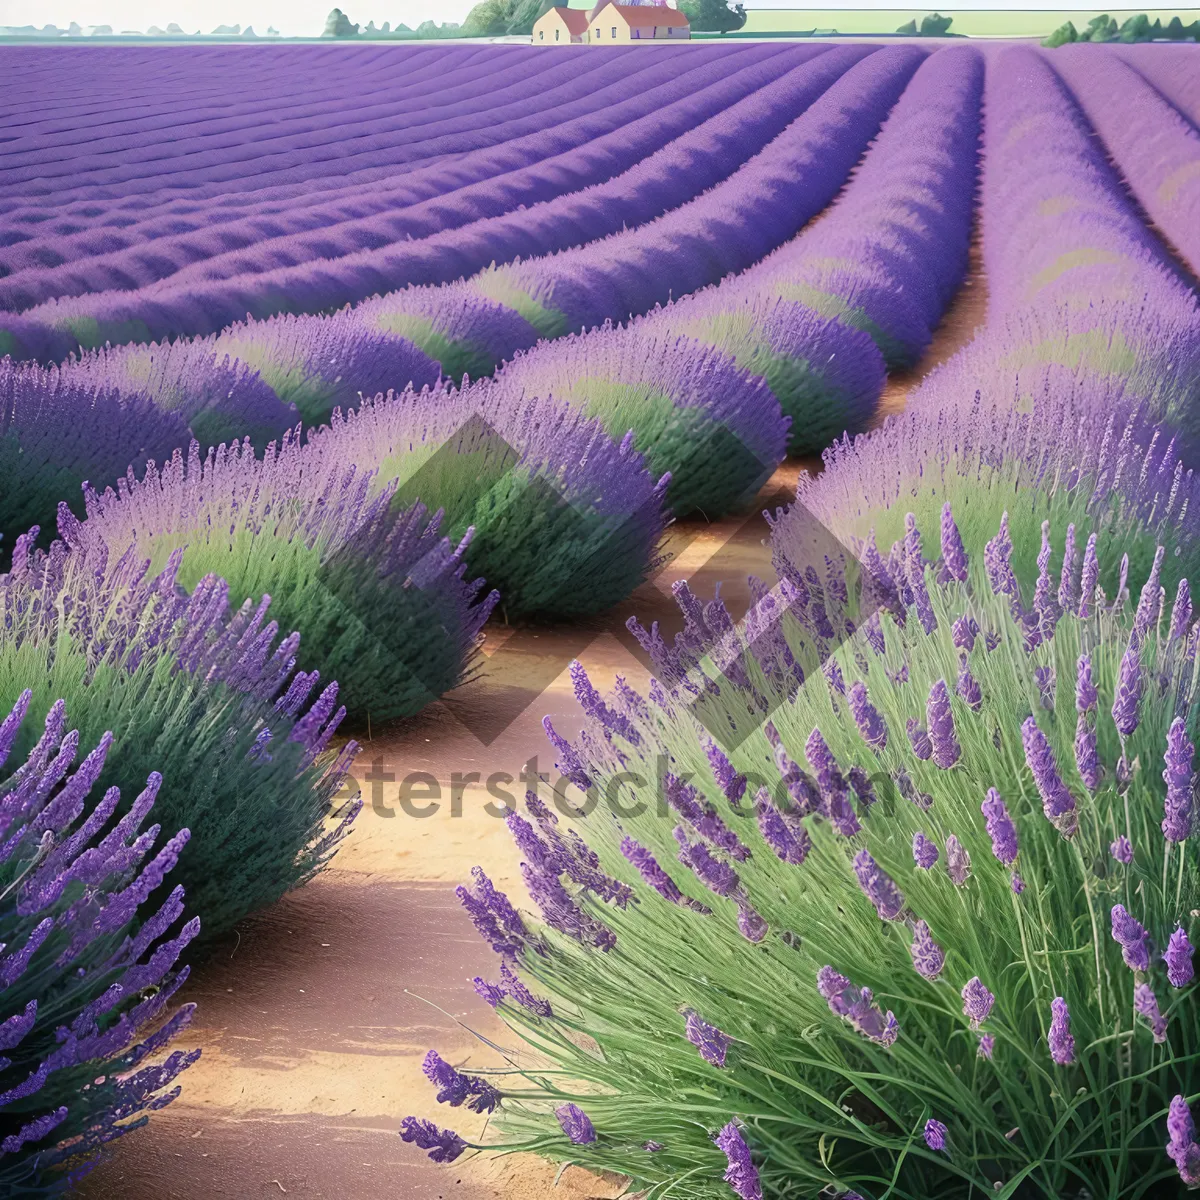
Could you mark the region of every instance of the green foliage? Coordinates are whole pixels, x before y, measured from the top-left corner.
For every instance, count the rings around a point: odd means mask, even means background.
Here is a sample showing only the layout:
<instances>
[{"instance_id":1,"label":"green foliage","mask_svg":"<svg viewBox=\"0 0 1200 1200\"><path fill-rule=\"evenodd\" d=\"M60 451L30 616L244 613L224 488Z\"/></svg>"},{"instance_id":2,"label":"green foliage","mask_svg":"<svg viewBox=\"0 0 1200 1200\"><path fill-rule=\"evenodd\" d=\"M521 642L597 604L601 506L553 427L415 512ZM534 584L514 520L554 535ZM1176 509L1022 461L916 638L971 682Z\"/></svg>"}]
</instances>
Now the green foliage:
<instances>
[{"instance_id":1,"label":"green foliage","mask_svg":"<svg viewBox=\"0 0 1200 1200\"><path fill-rule=\"evenodd\" d=\"M917 36L917 28L915 18L896 30L897 33L909 36Z\"/></svg>"},{"instance_id":2,"label":"green foliage","mask_svg":"<svg viewBox=\"0 0 1200 1200\"><path fill-rule=\"evenodd\" d=\"M948 31L953 21L953 17L947 17L935 12L924 17L918 30L915 19L910 21L896 30L898 34L909 36L934 37L951 36Z\"/></svg>"},{"instance_id":3,"label":"green foliage","mask_svg":"<svg viewBox=\"0 0 1200 1200\"><path fill-rule=\"evenodd\" d=\"M1054 48L1066 44L1073 43L1079 41L1079 35L1072 21L1067 21L1043 41L1042 45L1049 48Z\"/></svg>"},{"instance_id":4,"label":"green foliage","mask_svg":"<svg viewBox=\"0 0 1200 1200\"><path fill-rule=\"evenodd\" d=\"M506 1135L501 1145L631 1177L631 1191L699 1200L728 1196L713 1135L729 1120L742 1121L766 1195L966 1200L983 1195L1049 1200L1086 1196L1120 1200L1179 1194L1178 1175L1164 1152L1168 1101L1200 1092L1197 986L1170 987L1160 963L1135 973L1109 932L1110 908L1123 903L1162 949L1178 923L1196 939L1200 869L1192 847L1164 839L1163 749L1177 702L1196 738L1196 664L1164 627L1133 643L1147 678L1137 728L1121 737L1109 715L1133 620L1131 599L1061 621L1034 649L1008 600L993 593L978 555L966 583L937 584L932 565L923 568L937 627L927 634L911 608L904 628L885 617L882 655L858 632L832 655L847 684L860 679L889 730L886 746L873 752L822 671L767 673L753 656L723 644L721 671L707 659L684 686L647 708L609 696L637 732L604 740L594 722L585 762L597 797L621 797L620 820L604 801L572 824L598 854L603 871L635 888L639 903L620 908L571 892L586 921L604 922L616 935L615 948L603 953L552 929L538 929L547 953L525 950L519 965L555 1013L548 1019L505 999L500 1011L526 1041L493 1124ZM853 767L872 779L877 800L856 805L862 832L842 837L828 819L793 811L787 823L812 839L799 866L780 861L754 819L754 796L764 782L776 807L790 807L779 772L805 761L816 728L838 761L840 788ZM692 783L748 850L731 897L716 896L679 863L675 814L657 806L667 769ZM871 1040L831 1009L815 984L827 964L873 994L873 1003L899 1021L895 1044ZM939 680L948 682L959 758L948 770L915 756L904 733L907 719L926 725L926 696ZM1049 820L1023 745L1021 726L1033 713L1075 805L1077 828ZM1075 767L1075 664L1088 652L1100 701L1082 720L1096 735L1105 775L1090 788ZM856 878L852 860L864 847L904 893L900 918L882 921ZM669 902L645 886L619 849L626 836L648 848L686 896L711 914ZM980 636L965 657L983 695L976 712L953 692L961 661L952 623L966 613L1000 640L989 650ZM980 805L997 788L1020 834L1020 854L1011 868L996 858ZM708 762L702 726L713 733L749 785L739 805L727 802ZM684 1036L689 1009L733 1039L724 1067L708 1064ZM1053 999L1068 1001L1076 1061L1056 1066L1046 1041ZM568 1099L586 1110L598 1135L589 1145L570 1145L550 1113ZM909 942L916 920L925 922L946 960L933 979L915 970ZM828 649L789 617L781 628L797 662L816 666ZM1134 987L1148 982L1168 1020L1163 1041L1133 1009ZM968 1020L961 991L976 978L996 997L980 1028ZM934 869L918 869L911 848L918 832L942 848ZM970 855L965 877L952 880L946 868L951 834ZM823 593L830 619L863 621L853 596L844 610L830 588ZM949 1126L946 1152L927 1147L921 1133L931 1117ZM757 696L781 702L769 712L783 755L774 749ZM1135 848L1130 865L1114 860L1109 847L1121 835ZM752 942L743 933L749 912L766 922ZM1100 547L1110 572L1124 548L1118 543ZM734 662L748 672L745 686L735 683Z\"/></svg>"},{"instance_id":5,"label":"green foliage","mask_svg":"<svg viewBox=\"0 0 1200 1200\"><path fill-rule=\"evenodd\" d=\"M692 30L696 32L708 32L727 33L736 31L744 26L747 16L744 6L740 2L731 6L724 0L680 0L678 7L687 17Z\"/></svg>"},{"instance_id":6,"label":"green foliage","mask_svg":"<svg viewBox=\"0 0 1200 1200\"><path fill-rule=\"evenodd\" d=\"M535 22L553 6L553 0L480 0L470 11L462 27L462 36L531 35Z\"/></svg>"},{"instance_id":7,"label":"green foliage","mask_svg":"<svg viewBox=\"0 0 1200 1200\"><path fill-rule=\"evenodd\" d=\"M339 8L334 8L327 18L322 36L327 37L343 38L356 37L359 31L358 23L352 24L344 13Z\"/></svg>"}]
</instances>

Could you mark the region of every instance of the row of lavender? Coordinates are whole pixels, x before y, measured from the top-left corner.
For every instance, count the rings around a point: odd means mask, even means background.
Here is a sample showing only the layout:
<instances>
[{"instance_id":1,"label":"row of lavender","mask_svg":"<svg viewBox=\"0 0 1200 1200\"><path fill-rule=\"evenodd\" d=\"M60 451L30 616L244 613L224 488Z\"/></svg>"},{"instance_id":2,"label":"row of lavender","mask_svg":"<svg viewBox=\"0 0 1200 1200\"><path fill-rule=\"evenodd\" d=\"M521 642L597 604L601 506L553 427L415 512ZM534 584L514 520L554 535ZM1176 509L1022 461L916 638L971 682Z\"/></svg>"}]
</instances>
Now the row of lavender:
<instances>
[{"instance_id":1,"label":"row of lavender","mask_svg":"<svg viewBox=\"0 0 1200 1200\"><path fill-rule=\"evenodd\" d=\"M580 809L528 795L527 814L508 818L540 922L517 910L480 869L458 896L499 960L499 980L474 983L525 1044L500 1067L464 1075L431 1051L424 1067L441 1103L487 1115L455 1130L408 1117L401 1136L443 1163L471 1147L532 1152L625 1176L649 1194L881 1197L1176 1195L1200 1185L1195 944L1200 932L1197 651L1200 635L1189 578L1200 564L1192 438L1197 346L1194 292L1132 204L1104 149L1164 232L1182 216L1189 130L1160 109L1158 153L1148 151L1137 113L1146 83L1106 52L1061 61L1084 107L1109 97L1100 147L1069 90L1037 51L1013 49L990 63L985 102L983 245L993 303L984 330L880 430L838 443L771 530L779 584L761 587L744 622L679 586L685 628L672 644L632 623L656 667L647 696L622 683L604 697L573 667L585 731L571 744L546 723L562 771L592 802Z\"/></svg>"}]
</instances>

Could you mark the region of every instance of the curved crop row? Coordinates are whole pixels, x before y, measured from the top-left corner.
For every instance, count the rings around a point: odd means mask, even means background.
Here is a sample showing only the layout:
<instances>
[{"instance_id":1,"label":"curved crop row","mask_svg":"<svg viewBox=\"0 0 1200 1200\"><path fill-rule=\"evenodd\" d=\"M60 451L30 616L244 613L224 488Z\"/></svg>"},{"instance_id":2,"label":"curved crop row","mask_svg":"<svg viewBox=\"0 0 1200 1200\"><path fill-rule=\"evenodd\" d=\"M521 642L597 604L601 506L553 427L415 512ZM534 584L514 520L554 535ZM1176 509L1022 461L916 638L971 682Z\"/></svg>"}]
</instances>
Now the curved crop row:
<instances>
[{"instance_id":1,"label":"curved crop row","mask_svg":"<svg viewBox=\"0 0 1200 1200\"><path fill-rule=\"evenodd\" d=\"M712 58L655 55L623 70L612 66L612 82L557 108L554 125L488 147L416 167L411 162L400 176L390 165L364 167L329 176L309 177L298 183L257 186L249 193L155 197L137 196L58 203L58 217L46 223L44 204L13 207L7 215L14 231L28 225L31 238L40 233L69 236L91 230L119 240L106 246L117 249L125 230L137 231L147 221L149 236L182 233L246 216L270 223L276 208L301 212L308 207L336 204L342 216L366 215L417 202L527 167L603 138L664 107L703 90L712 80ZM744 65L799 52L782 46L730 47L715 60L732 72Z\"/></svg>"},{"instance_id":2,"label":"curved crop row","mask_svg":"<svg viewBox=\"0 0 1200 1200\"><path fill-rule=\"evenodd\" d=\"M987 80L982 213L983 249L989 288L988 321L980 335L981 346L963 353L989 357L988 331L1006 329L1001 350L1010 372L1060 368L1070 373L1083 369L1103 387L1117 377L1135 378L1153 412L1193 439L1197 432L1194 396L1200 386L1200 317L1195 296L1129 199L1081 111L1045 59L1033 49L1015 48L1003 51ZM947 405L957 401L931 379L912 402ZM1029 336L1023 344L1011 334L1022 327Z\"/></svg>"},{"instance_id":3,"label":"curved crop row","mask_svg":"<svg viewBox=\"0 0 1200 1200\"><path fill-rule=\"evenodd\" d=\"M789 448L795 454L816 453L841 433L861 430L874 412L884 383L884 366L911 366L921 356L965 272L972 225L983 70L979 52L966 47L940 51L921 65L841 197L822 218L751 269L648 316L645 328L695 337L733 356L739 365L766 379L791 421Z\"/></svg>"},{"instance_id":4,"label":"curved crop row","mask_svg":"<svg viewBox=\"0 0 1200 1200\"><path fill-rule=\"evenodd\" d=\"M401 240L425 238L615 177L715 115L728 112L721 125L728 126L749 96L758 108L772 103L774 81L823 49L803 47L804 53L766 56L742 68L721 74L697 92L664 105L614 131L519 170L464 185L458 172L452 192L406 203L414 188L403 175L356 190L350 200L315 202L307 195L285 206L273 202L267 214L257 205L243 213L223 205L208 211L216 226L199 226L160 219L100 232L90 227L75 235L33 238L0 250L0 273L6 274L2 292L10 305L23 308L52 298L111 289L134 290L169 278L172 285L284 270L317 258L334 259L364 251L379 256ZM444 279L406 278L402 270L392 270L392 286L408 282L440 282ZM702 154L711 148L701 143L692 153ZM280 291L286 287L286 277L275 277ZM742 158L759 147L750 141ZM487 261L457 273L471 274ZM773 101L786 106L786 93Z\"/></svg>"},{"instance_id":5,"label":"curved crop row","mask_svg":"<svg viewBox=\"0 0 1200 1200\"><path fill-rule=\"evenodd\" d=\"M1200 82L1195 69L1195 52L1190 48L1163 46L1113 46L1113 52L1131 64L1183 115L1195 125L1200 126Z\"/></svg>"},{"instance_id":6,"label":"curved crop row","mask_svg":"<svg viewBox=\"0 0 1200 1200\"><path fill-rule=\"evenodd\" d=\"M103 293L41 307L24 314L28 321L46 320L61 329L64 325L81 338L117 340L137 322L154 337L214 332L249 313L262 318L280 310L310 312L327 310L408 284L441 284L520 256L574 245L651 221L664 210L677 210L716 182L733 179L754 150L778 135L796 109L807 106L865 51L857 47L823 53L725 112L716 114L616 177L580 194L571 193L540 203L523 191L532 206L467 223L464 227L429 232L429 223L440 222L446 200L432 201L426 211L379 218L392 227L383 246L350 252L358 238L339 245L337 229L322 232L321 258L308 261L313 249L283 255L297 264L226 279L174 279L130 293ZM16 276L10 286L19 290L23 276ZM98 313L99 320L88 322L87 313ZM559 173L570 164L556 163Z\"/></svg>"},{"instance_id":7,"label":"curved crop row","mask_svg":"<svg viewBox=\"0 0 1200 1200\"><path fill-rule=\"evenodd\" d=\"M272 902L322 868L358 810L353 805L335 815L333 802L358 747L350 742L336 758L324 752L344 716L332 682L313 700L318 676L293 672L298 636L279 637L277 624L267 622L267 601L230 612L227 584L209 576L189 596L178 586L179 555L153 576L131 554L115 563L102 554L70 553L61 541L40 555L23 536L14 548L12 570L0 578L0 696L32 688L36 710L46 710L58 696L64 699L85 745L115 737L98 783L128 788L158 769L171 786L157 799L157 816L168 829L186 824L193 836L181 850L175 878L186 887L189 907L204 918L204 937L219 936L250 912ZM330 829L330 816L341 817L340 826Z\"/></svg>"},{"instance_id":8,"label":"curved crop row","mask_svg":"<svg viewBox=\"0 0 1200 1200\"><path fill-rule=\"evenodd\" d=\"M1103 72L1097 72L1087 53L1081 55L1077 46L1063 46L1053 59L1053 66L1072 91L1094 129L1099 134L1137 201L1166 239L1190 267L1194 276L1200 275L1200 132L1134 70L1114 55L1109 59Z\"/></svg>"},{"instance_id":9,"label":"curved crop row","mask_svg":"<svg viewBox=\"0 0 1200 1200\"><path fill-rule=\"evenodd\" d=\"M302 670L323 672L338 680L342 702L354 719L384 721L413 714L471 675L478 633L498 598L495 593L479 601L483 580L466 581L463 557L472 532L467 528L457 546L438 534L439 515L430 520L420 503L393 512L394 481L380 489L361 464L324 461L289 438L257 459L249 443L216 449L203 458L196 442L158 470L120 480L116 490L85 489L86 520L80 522L64 510L58 531L67 545L78 552L116 560L130 553L156 573L175 561L178 581L193 592L213 575L225 580L234 606L269 595L273 620L302 637L296 659Z\"/></svg>"}]
</instances>

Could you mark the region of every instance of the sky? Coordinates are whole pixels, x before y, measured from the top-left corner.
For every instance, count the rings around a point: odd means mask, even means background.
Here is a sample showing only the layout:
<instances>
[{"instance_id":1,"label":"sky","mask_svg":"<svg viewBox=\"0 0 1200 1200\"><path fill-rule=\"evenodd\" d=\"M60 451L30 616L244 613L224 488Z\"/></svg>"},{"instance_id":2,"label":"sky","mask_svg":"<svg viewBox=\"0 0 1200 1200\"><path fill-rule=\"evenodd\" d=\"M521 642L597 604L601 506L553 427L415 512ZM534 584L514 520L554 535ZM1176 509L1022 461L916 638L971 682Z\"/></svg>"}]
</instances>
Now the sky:
<instances>
[{"instance_id":1,"label":"sky","mask_svg":"<svg viewBox=\"0 0 1200 1200\"><path fill-rule=\"evenodd\" d=\"M352 20L364 25L373 20L379 27L385 21L414 28L425 20L462 22L474 0L0 0L0 25L55 25L65 29L73 19L86 29L90 25L111 25L116 33L125 30L144 31L154 24L164 29L171 22L176 22L187 32L211 32L218 24L252 25L257 33L264 34L270 25L287 36L316 36L321 33L327 14L338 3ZM1024 3L1006 4L1001 0L951 0L950 9L1046 8L1095 10L1093 6L1076 0L1028 0ZM852 3L820 0L820 8L904 8L897 0L856 0ZM748 8L802 8L800 0L749 0Z\"/></svg>"}]
</instances>

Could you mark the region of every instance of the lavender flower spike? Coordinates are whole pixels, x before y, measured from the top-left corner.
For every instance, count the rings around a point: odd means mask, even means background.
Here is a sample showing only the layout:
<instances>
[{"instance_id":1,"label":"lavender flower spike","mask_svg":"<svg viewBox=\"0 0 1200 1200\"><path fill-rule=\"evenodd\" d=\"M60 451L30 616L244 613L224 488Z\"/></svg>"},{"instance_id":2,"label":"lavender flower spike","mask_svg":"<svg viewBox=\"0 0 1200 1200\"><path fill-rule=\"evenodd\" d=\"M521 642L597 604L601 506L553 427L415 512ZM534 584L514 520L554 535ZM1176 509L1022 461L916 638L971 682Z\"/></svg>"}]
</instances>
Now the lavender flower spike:
<instances>
[{"instance_id":1,"label":"lavender flower spike","mask_svg":"<svg viewBox=\"0 0 1200 1200\"><path fill-rule=\"evenodd\" d=\"M718 1028L703 1021L694 1010L686 1010L685 1036L699 1051L701 1057L707 1062L714 1066L723 1068L726 1064L726 1055L732 1039Z\"/></svg>"},{"instance_id":2,"label":"lavender flower spike","mask_svg":"<svg viewBox=\"0 0 1200 1200\"><path fill-rule=\"evenodd\" d=\"M1193 955L1194 949L1182 927L1178 925L1169 940L1167 948L1163 956L1167 966L1168 980L1173 988L1182 988L1194 979Z\"/></svg>"},{"instance_id":3,"label":"lavender flower spike","mask_svg":"<svg viewBox=\"0 0 1200 1200\"><path fill-rule=\"evenodd\" d=\"M927 1146L935 1152L944 1152L946 1145L947 1126L939 1120L931 1118L925 1123L923 1135Z\"/></svg>"},{"instance_id":4,"label":"lavender flower spike","mask_svg":"<svg viewBox=\"0 0 1200 1200\"><path fill-rule=\"evenodd\" d=\"M947 576L959 582L966 582L968 578L968 558L960 534L952 514L951 506L948 502L943 505L941 517L941 546L943 562Z\"/></svg>"},{"instance_id":5,"label":"lavender flower spike","mask_svg":"<svg viewBox=\"0 0 1200 1200\"><path fill-rule=\"evenodd\" d=\"M920 975L931 980L938 978L944 966L945 954L941 947L933 940L929 927L925 921L919 919L913 926L910 952L915 968Z\"/></svg>"},{"instance_id":6,"label":"lavender flower spike","mask_svg":"<svg viewBox=\"0 0 1200 1200\"><path fill-rule=\"evenodd\" d=\"M1022 738L1025 756L1043 803L1043 809L1046 816L1064 836L1070 837L1078 826L1074 799L1060 778L1051 748L1034 718L1030 715L1022 725Z\"/></svg>"},{"instance_id":7,"label":"lavender flower spike","mask_svg":"<svg viewBox=\"0 0 1200 1200\"><path fill-rule=\"evenodd\" d=\"M1157 998L1153 990L1148 984L1140 983L1134 988L1134 1012L1145 1018L1150 1026L1155 1042L1161 1044L1167 1040L1167 1019L1160 1011Z\"/></svg>"},{"instance_id":8,"label":"lavender flower spike","mask_svg":"<svg viewBox=\"0 0 1200 1200\"><path fill-rule=\"evenodd\" d=\"M937 845L922 832L918 830L913 836L912 847L914 862L917 867L924 870L930 870L939 859L939 851Z\"/></svg>"},{"instance_id":9,"label":"lavender flower spike","mask_svg":"<svg viewBox=\"0 0 1200 1200\"><path fill-rule=\"evenodd\" d=\"M848 699L851 713L864 740L877 754L886 748L888 737L888 731L886 723L878 711L869 701L866 687L861 681L857 681L849 688Z\"/></svg>"},{"instance_id":10,"label":"lavender flower spike","mask_svg":"<svg viewBox=\"0 0 1200 1200\"><path fill-rule=\"evenodd\" d=\"M447 1103L456 1108L468 1100L470 1109L478 1113L491 1112L499 1106L501 1099L500 1093L483 1078L461 1073L443 1059L435 1051L429 1050L423 1064L423 1073L439 1090L436 1098L439 1103Z\"/></svg>"},{"instance_id":11,"label":"lavender flower spike","mask_svg":"<svg viewBox=\"0 0 1200 1200\"><path fill-rule=\"evenodd\" d=\"M1145 972L1150 968L1151 958L1149 933L1120 903L1111 908L1111 931L1113 939L1121 945L1123 960L1131 970Z\"/></svg>"},{"instance_id":12,"label":"lavender flower spike","mask_svg":"<svg viewBox=\"0 0 1200 1200\"><path fill-rule=\"evenodd\" d=\"M960 658L960 664L956 687L956 691L960 698L975 712L980 711L983 699L982 690L978 682L970 671L966 655L962 654Z\"/></svg>"},{"instance_id":13,"label":"lavender flower spike","mask_svg":"<svg viewBox=\"0 0 1200 1200\"><path fill-rule=\"evenodd\" d=\"M1115 861L1128 865L1133 861L1134 853L1132 844L1127 836L1121 834L1110 844L1110 854Z\"/></svg>"},{"instance_id":14,"label":"lavender flower spike","mask_svg":"<svg viewBox=\"0 0 1200 1200\"><path fill-rule=\"evenodd\" d=\"M683 894L671 878L661 867L651 852L627 835L622 841L620 848L623 855L640 873L644 882L665 899L673 903L680 904L684 899Z\"/></svg>"},{"instance_id":15,"label":"lavender flower spike","mask_svg":"<svg viewBox=\"0 0 1200 1200\"><path fill-rule=\"evenodd\" d=\"M433 1162L446 1163L455 1161L466 1148L466 1144L457 1134L450 1130L441 1130L431 1122L408 1115L401 1123L400 1136L403 1141L416 1144L419 1148L428 1152L430 1158Z\"/></svg>"},{"instance_id":16,"label":"lavender flower spike","mask_svg":"<svg viewBox=\"0 0 1200 1200\"><path fill-rule=\"evenodd\" d=\"M927 730L914 718L908 718L906 722L906 730L913 753L919 760L926 761L933 755L933 747Z\"/></svg>"},{"instance_id":17,"label":"lavender flower spike","mask_svg":"<svg viewBox=\"0 0 1200 1200\"><path fill-rule=\"evenodd\" d=\"M1139 709L1142 687L1142 672L1138 642L1132 637L1131 642L1121 661L1116 692L1112 708L1112 716L1119 732L1124 737L1131 736L1139 724Z\"/></svg>"},{"instance_id":18,"label":"lavender flower spike","mask_svg":"<svg viewBox=\"0 0 1200 1200\"><path fill-rule=\"evenodd\" d=\"M1080 713L1078 718L1074 746L1076 763L1081 779L1088 791L1093 793L1098 789L1102 776L1102 771L1097 748L1097 738L1095 730L1086 713Z\"/></svg>"},{"instance_id":19,"label":"lavender flower spike","mask_svg":"<svg viewBox=\"0 0 1200 1200\"><path fill-rule=\"evenodd\" d=\"M961 887L965 885L970 875L970 855L954 833L947 837L946 845L947 859L947 873L952 881L956 886Z\"/></svg>"},{"instance_id":20,"label":"lavender flower spike","mask_svg":"<svg viewBox=\"0 0 1200 1200\"><path fill-rule=\"evenodd\" d=\"M982 983L978 976L971 979L962 989L963 1011L970 1023L972 1029L978 1029L987 1019L994 1005L995 997Z\"/></svg>"},{"instance_id":21,"label":"lavender flower spike","mask_svg":"<svg viewBox=\"0 0 1200 1200\"><path fill-rule=\"evenodd\" d=\"M555 1114L562 1129L572 1143L579 1145L593 1143L598 1139L591 1120L583 1110L573 1103L569 1103L560 1106L555 1110Z\"/></svg>"},{"instance_id":22,"label":"lavender flower spike","mask_svg":"<svg viewBox=\"0 0 1200 1200\"><path fill-rule=\"evenodd\" d=\"M1189 1186L1200 1184L1200 1145L1196 1144L1194 1123L1186 1097L1177 1094L1170 1103L1167 1124L1169 1139L1165 1150L1175 1164L1183 1182Z\"/></svg>"},{"instance_id":23,"label":"lavender flower spike","mask_svg":"<svg viewBox=\"0 0 1200 1200\"><path fill-rule=\"evenodd\" d=\"M1163 778L1167 785L1164 807L1164 817L1161 826L1164 835L1169 841L1183 842L1191 835L1193 823L1193 798L1195 775L1192 766L1195 749L1187 736L1184 719L1176 716L1168 733Z\"/></svg>"},{"instance_id":24,"label":"lavender flower spike","mask_svg":"<svg viewBox=\"0 0 1200 1200\"><path fill-rule=\"evenodd\" d=\"M854 870L862 890L875 907L881 920L895 920L899 918L904 908L905 900L895 883L881 868L866 849L858 852L853 861Z\"/></svg>"},{"instance_id":25,"label":"lavender flower spike","mask_svg":"<svg viewBox=\"0 0 1200 1200\"><path fill-rule=\"evenodd\" d=\"M1082 714L1096 707L1098 700L1097 690L1092 679L1091 660L1090 655L1080 655L1077 664L1076 699L1077 711Z\"/></svg>"},{"instance_id":26,"label":"lavender flower spike","mask_svg":"<svg viewBox=\"0 0 1200 1200\"><path fill-rule=\"evenodd\" d=\"M1011 867L1016 860L1019 850L1017 830L998 790L991 787L981 805L981 810L985 818L986 828L992 842L993 855L1004 865Z\"/></svg>"},{"instance_id":27,"label":"lavender flower spike","mask_svg":"<svg viewBox=\"0 0 1200 1200\"><path fill-rule=\"evenodd\" d=\"M757 1170L753 1164L749 1148L737 1126L731 1121L724 1126L715 1139L716 1146L726 1155L727 1163L724 1179L739 1200L763 1200L761 1184Z\"/></svg>"},{"instance_id":28,"label":"lavender flower spike","mask_svg":"<svg viewBox=\"0 0 1200 1200\"><path fill-rule=\"evenodd\" d=\"M938 680L930 690L926 709L930 740L933 750L933 761L939 768L948 769L956 763L961 755L961 748L956 738L948 691L944 680Z\"/></svg>"},{"instance_id":29,"label":"lavender flower spike","mask_svg":"<svg viewBox=\"0 0 1200 1200\"><path fill-rule=\"evenodd\" d=\"M1063 1066L1070 1065L1075 1062L1075 1043L1070 1031L1070 1016L1068 1007L1063 997L1056 997L1051 1004L1052 1019L1048 1035L1048 1043L1052 1059L1058 1065Z\"/></svg>"}]
</instances>

